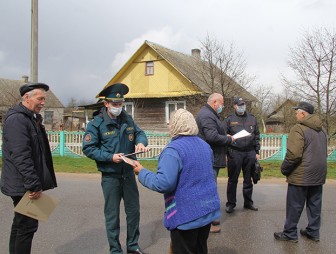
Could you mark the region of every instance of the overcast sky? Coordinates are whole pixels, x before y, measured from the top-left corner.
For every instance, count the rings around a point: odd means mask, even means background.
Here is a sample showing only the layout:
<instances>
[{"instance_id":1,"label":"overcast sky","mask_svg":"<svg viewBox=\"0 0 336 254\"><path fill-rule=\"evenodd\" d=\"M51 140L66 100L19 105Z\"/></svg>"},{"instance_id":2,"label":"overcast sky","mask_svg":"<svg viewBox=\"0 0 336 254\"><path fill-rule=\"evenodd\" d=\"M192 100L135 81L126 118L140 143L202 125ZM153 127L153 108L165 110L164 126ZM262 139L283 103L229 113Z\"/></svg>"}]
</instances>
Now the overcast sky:
<instances>
[{"instance_id":1,"label":"overcast sky","mask_svg":"<svg viewBox=\"0 0 336 254\"><path fill-rule=\"evenodd\" d=\"M248 63L247 69L249 73L257 76L257 83L273 87L280 93L280 73L289 73L287 65L289 46L295 46L302 37L303 32L321 27L336 29L336 0L330 0L168 0L125 0L121 1L105 0L39 0L39 81L47 83L62 102L66 105L71 98L94 101L94 97L108 82L138 48L147 40L157 43L174 50L189 54L193 48L200 48L207 34L223 43L234 43L239 50L243 51ZM30 75L31 0L0 0L0 78L20 80L23 75Z\"/></svg>"}]
</instances>

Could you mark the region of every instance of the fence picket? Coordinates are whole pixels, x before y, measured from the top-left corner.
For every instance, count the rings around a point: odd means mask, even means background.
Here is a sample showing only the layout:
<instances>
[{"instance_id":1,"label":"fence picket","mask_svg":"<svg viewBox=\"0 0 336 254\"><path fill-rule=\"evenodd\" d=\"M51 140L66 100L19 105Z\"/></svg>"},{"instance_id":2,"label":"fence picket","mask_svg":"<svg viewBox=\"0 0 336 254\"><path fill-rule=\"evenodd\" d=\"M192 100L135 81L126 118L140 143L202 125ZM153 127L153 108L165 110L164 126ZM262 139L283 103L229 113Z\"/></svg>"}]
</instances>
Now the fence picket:
<instances>
[{"instance_id":1,"label":"fence picket","mask_svg":"<svg viewBox=\"0 0 336 254\"><path fill-rule=\"evenodd\" d=\"M61 131L54 132L50 131L47 133L51 149L53 155L81 157L85 156L82 151L82 144L84 132L78 131L75 132ZM261 134L260 140L261 146L260 156L262 160L283 160L286 152L287 134ZM138 159L157 159L158 156L170 140L169 134L165 133L154 133L146 132L148 140L148 146L151 150L149 152L137 155ZM330 145L328 148L328 155L329 153L328 161L336 161L336 151L335 145ZM0 131L0 157L2 154L2 131Z\"/></svg>"}]
</instances>

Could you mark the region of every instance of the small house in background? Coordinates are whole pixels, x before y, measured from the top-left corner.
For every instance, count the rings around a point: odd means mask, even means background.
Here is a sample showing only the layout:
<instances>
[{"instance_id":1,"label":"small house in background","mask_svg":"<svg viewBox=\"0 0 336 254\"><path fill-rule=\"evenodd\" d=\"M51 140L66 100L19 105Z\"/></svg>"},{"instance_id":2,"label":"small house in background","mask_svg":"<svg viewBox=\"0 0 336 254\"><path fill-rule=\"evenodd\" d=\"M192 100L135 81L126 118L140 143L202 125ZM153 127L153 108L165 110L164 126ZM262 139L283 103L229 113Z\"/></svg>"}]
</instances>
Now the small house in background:
<instances>
[{"instance_id":1,"label":"small house in background","mask_svg":"<svg viewBox=\"0 0 336 254\"><path fill-rule=\"evenodd\" d=\"M288 99L283 103L275 110L270 114L267 117L265 123L266 123L266 127L267 133L289 133L290 129L296 122L295 116L293 108L297 105L297 102L296 102L292 100Z\"/></svg>"},{"instance_id":2,"label":"small house in background","mask_svg":"<svg viewBox=\"0 0 336 254\"><path fill-rule=\"evenodd\" d=\"M28 82L28 77L23 75L22 80L12 80L8 79L0 78L0 91L1 89L0 98L0 125L2 126L5 114L6 114L9 108L17 104L21 101L21 97L19 92L19 88L24 84ZM41 111L41 113L46 130L59 130L63 122L64 106L52 91L52 87L49 88L51 89L47 92L47 96L45 105Z\"/></svg>"},{"instance_id":3,"label":"small house in background","mask_svg":"<svg viewBox=\"0 0 336 254\"><path fill-rule=\"evenodd\" d=\"M195 115L198 111L206 102L209 95L214 92L222 93L219 80L215 80L215 86L211 88L205 84L211 82L205 82L206 75L204 75L204 63L201 59L201 53L199 49L193 49L190 55L178 52L164 47L152 42L146 41L143 44L131 57L104 88L108 87L115 83L125 83L129 88L129 92L125 97L124 107L129 114L132 115L136 122L145 131L168 132L168 124L171 112L180 108L185 108ZM222 116L232 111L233 96L238 96L243 97L248 101L258 101L255 97L238 84L234 82L234 93L226 95L225 103L226 107Z\"/></svg>"}]
</instances>

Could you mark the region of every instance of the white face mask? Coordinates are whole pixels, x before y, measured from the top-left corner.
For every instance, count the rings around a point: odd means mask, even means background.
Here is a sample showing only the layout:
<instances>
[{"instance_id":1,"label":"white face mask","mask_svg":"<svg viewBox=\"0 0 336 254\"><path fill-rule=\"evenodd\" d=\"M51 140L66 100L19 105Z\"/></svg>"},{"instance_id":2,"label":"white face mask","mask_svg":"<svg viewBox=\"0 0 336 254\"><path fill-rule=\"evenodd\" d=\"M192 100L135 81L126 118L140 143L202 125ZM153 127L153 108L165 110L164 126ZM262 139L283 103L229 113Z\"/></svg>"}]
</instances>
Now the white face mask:
<instances>
[{"instance_id":1,"label":"white face mask","mask_svg":"<svg viewBox=\"0 0 336 254\"><path fill-rule=\"evenodd\" d=\"M122 111L122 107L110 107L109 110L110 113L115 116L119 116L120 115Z\"/></svg>"}]
</instances>

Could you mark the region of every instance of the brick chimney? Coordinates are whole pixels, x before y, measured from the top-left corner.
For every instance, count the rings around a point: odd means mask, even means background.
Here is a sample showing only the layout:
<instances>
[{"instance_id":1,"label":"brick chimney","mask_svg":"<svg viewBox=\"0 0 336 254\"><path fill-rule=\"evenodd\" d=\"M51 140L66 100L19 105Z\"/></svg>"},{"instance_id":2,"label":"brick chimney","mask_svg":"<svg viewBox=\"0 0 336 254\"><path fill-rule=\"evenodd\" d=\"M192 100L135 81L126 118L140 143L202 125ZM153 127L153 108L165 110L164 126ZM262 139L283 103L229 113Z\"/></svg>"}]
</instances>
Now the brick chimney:
<instances>
[{"instance_id":1,"label":"brick chimney","mask_svg":"<svg viewBox=\"0 0 336 254\"><path fill-rule=\"evenodd\" d=\"M201 50L199 49L192 49L191 52L192 56L196 58L201 58Z\"/></svg>"},{"instance_id":2,"label":"brick chimney","mask_svg":"<svg viewBox=\"0 0 336 254\"><path fill-rule=\"evenodd\" d=\"M29 81L29 77L27 75L23 75L22 78L23 82L28 83Z\"/></svg>"}]
</instances>

